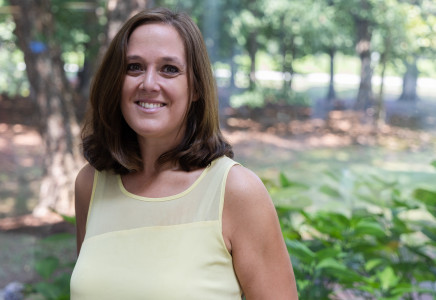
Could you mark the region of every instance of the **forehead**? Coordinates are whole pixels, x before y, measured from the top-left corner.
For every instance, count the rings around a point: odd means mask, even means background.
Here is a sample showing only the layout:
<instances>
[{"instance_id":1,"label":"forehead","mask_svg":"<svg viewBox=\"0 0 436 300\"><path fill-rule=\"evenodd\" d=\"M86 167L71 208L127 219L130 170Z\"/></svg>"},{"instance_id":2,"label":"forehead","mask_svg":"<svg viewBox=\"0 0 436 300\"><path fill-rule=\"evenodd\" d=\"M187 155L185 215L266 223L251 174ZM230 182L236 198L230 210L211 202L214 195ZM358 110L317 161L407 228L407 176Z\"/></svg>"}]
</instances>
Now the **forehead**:
<instances>
[{"instance_id":1,"label":"forehead","mask_svg":"<svg viewBox=\"0 0 436 300\"><path fill-rule=\"evenodd\" d=\"M171 25L160 23L153 23L141 25L133 30L128 41L127 48L127 54L130 55L134 54L135 55L144 54L149 55L176 56L185 61L185 49L183 40L177 30Z\"/></svg>"}]
</instances>

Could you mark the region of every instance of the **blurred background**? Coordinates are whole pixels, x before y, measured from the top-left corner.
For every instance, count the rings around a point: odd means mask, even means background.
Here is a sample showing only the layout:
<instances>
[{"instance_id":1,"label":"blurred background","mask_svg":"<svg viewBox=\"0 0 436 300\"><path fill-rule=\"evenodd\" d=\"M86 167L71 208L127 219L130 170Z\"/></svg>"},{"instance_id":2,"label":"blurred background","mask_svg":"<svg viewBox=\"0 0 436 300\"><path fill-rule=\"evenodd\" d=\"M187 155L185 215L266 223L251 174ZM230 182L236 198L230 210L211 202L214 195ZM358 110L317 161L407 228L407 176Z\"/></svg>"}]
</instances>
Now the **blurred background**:
<instances>
[{"instance_id":1,"label":"blurred background","mask_svg":"<svg viewBox=\"0 0 436 300\"><path fill-rule=\"evenodd\" d=\"M80 152L80 128L87 105L90 82L104 52L116 32L127 18L141 9L163 6L187 12L201 29L210 55L219 93L221 124L225 135L234 146L235 159L256 172L262 179L269 190L277 209L296 274L301 299L433 299L436 293L436 2L432 0L176 0L90 0L86 1L54 0L0 0L0 291L0 299L16 293L25 295L26 299L68 299L68 281L75 258L73 189L75 176L84 162Z\"/></svg>"}]
</instances>

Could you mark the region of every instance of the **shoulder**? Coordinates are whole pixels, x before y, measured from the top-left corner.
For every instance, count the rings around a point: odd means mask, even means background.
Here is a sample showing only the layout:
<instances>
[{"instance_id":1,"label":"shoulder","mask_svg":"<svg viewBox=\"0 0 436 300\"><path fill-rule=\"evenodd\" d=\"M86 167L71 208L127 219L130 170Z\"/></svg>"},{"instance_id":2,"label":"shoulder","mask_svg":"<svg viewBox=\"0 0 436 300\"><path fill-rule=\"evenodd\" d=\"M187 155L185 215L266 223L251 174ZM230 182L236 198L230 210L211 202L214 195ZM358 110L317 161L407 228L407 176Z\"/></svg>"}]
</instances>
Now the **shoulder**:
<instances>
[{"instance_id":1,"label":"shoulder","mask_svg":"<svg viewBox=\"0 0 436 300\"><path fill-rule=\"evenodd\" d=\"M86 230L87 214L88 216L89 206L91 199L94 180L95 169L90 165L86 164L79 172L76 178L75 185L75 214L76 218L77 240L77 248L79 253L85 234Z\"/></svg>"},{"instance_id":2,"label":"shoulder","mask_svg":"<svg viewBox=\"0 0 436 300\"><path fill-rule=\"evenodd\" d=\"M270 206L273 208L272 202L268 193L261 179L251 170L240 165L236 164L229 171L226 184L226 200L237 207L244 208L244 206L251 206L254 204L261 204Z\"/></svg>"},{"instance_id":3,"label":"shoulder","mask_svg":"<svg viewBox=\"0 0 436 300\"><path fill-rule=\"evenodd\" d=\"M260 178L252 171L240 165L234 165L229 171L226 183L225 192L225 198L223 214L223 225L226 231L225 233L230 243L234 246L241 240L252 237L257 234L261 234L268 230L270 224L275 224L277 220L276 210L268 192Z\"/></svg>"},{"instance_id":4,"label":"shoulder","mask_svg":"<svg viewBox=\"0 0 436 300\"><path fill-rule=\"evenodd\" d=\"M95 170L90 164L86 164L86 165L82 167L82 169L78 172L75 183L76 187L82 188L90 185L92 188L95 171Z\"/></svg>"},{"instance_id":5,"label":"shoulder","mask_svg":"<svg viewBox=\"0 0 436 300\"><path fill-rule=\"evenodd\" d=\"M92 166L88 163L81 168L78 174L77 172L76 183L84 183L87 181L85 180L93 179L94 177L95 172L96 172L93 166Z\"/></svg>"},{"instance_id":6,"label":"shoulder","mask_svg":"<svg viewBox=\"0 0 436 300\"><path fill-rule=\"evenodd\" d=\"M76 215L83 210L87 211L89 204L92 192L94 181L95 170L90 164L86 164L79 172L76 178L75 183L75 197Z\"/></svg>"}]
</instances>

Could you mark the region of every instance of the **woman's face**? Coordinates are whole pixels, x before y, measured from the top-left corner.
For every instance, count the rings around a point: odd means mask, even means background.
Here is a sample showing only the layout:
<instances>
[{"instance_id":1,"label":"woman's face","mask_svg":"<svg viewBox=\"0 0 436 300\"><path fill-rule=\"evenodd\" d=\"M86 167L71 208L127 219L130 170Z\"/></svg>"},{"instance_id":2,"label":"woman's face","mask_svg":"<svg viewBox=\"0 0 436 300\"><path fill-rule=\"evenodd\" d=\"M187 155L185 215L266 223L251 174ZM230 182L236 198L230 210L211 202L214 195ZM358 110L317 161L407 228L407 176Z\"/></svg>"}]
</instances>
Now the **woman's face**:
<instances>
[{"instance_id":1,"label":"woman's face","mask_svg":"<svg viewBox=\"0 0 436 300\"><path fill-rule=\"evenodd\" d=\"M121 111L127 123L137 134L139 139L159 139L166 143L177 144L183 135L185 126L184 119L189 102L188 69L183 41L176 30L170 25L157 23L142 25L133 31L128 42L127 51L127 69L122 90Z\"/></svg>"}]
</instances>

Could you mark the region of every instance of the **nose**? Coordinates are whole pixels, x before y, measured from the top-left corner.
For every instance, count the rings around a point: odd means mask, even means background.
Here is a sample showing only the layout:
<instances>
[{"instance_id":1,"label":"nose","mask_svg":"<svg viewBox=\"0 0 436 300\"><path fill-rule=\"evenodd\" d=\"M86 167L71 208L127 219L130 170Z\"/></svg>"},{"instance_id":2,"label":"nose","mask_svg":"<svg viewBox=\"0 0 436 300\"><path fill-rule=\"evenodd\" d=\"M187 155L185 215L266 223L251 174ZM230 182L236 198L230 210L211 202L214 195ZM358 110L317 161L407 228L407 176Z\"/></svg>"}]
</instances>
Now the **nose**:
<instances>
[{"instance_id":1,"label":"nose","mask_svg":"<svg viewBox=\"0 0 436 300\"><path fill-rule=\"evenodd\" d=\"M151 91L155 91L159 89L159 84L158 86L157 78L158 74L153 69L149 68L144 74L142 77L141 88L145 91L149 92Z\"/></svg>"}]
</instances>

